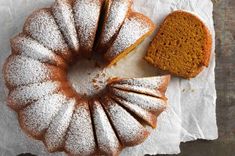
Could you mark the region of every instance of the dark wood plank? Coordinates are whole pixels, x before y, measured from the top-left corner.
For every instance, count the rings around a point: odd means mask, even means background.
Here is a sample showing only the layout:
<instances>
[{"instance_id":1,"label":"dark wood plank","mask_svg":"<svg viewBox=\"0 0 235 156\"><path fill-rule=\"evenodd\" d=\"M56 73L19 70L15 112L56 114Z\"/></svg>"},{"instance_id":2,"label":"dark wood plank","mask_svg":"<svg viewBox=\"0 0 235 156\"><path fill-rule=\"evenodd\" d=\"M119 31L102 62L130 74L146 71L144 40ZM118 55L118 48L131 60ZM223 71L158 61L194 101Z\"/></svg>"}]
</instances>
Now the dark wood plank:
<instances>
[{"instance_id":1,"label":"dark wood plank","mask_svg":"<svg viewBox=\"0 0 235 156\"><path fill-rule=\"evenodd\" d=\"M214 6L214 17L216 36L216 70L215 68L216 76L217 104L216 112L217 114L217 121L219 132L219 139L214 141L204 141L200 140L181 144L181 148L182 152L180 156L199 156L230 156L235 155L235 0L213 0Z\"/></svg>"}]
</instances>

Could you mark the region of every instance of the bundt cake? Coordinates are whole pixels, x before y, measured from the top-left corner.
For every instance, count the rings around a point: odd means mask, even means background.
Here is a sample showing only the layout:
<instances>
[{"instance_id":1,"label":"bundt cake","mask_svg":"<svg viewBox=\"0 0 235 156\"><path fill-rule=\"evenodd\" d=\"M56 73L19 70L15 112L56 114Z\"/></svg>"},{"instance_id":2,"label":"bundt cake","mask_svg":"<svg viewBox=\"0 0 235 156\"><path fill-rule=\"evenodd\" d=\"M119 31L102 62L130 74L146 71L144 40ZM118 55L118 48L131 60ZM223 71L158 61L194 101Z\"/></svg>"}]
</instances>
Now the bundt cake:
<instances>
[{"instance_id":1,"label":"bundt cake","mask_svg":"<svg viewBox=\"0 0 235 156\"><path fill-rule=\"evenodd\" d=\"M6 60L3 70L6 87L9 89L8 102L9 107L16 111L21 128L30 136L36 139L43 141L49 152L63 151L70 155L119 155L122 149L128 146L136 145L141 143L147 138L150 133L146 126L156 127L157 117L166 107L166 100L165 93L169 80L169 76L154 77L146 78L132 78L128 79L117 78L104 82L105 87L103 92L90 98L84 97L73 88L67 78L67 71L71 64L75 61L77 56L91 56L94 52L94 46L98 45L106 50L103 53L109 65L112 65L128 53L148 35L153 31L154 25L146 16L136 12L130 11L131 0L56 0L54 4L49 8L40 9L32 13L27 19L24 25L22 32L11 40L11 47L12 53ZM105 15L104 22L100 21L100 16L104 11ZM99 27L102 28L101 34L97 33Z\"/></svg>"},{"instance_id":2,"label":"bundt cake","mask_svg":"<svg viewBox=\"0 0 235 156\"><path fill-rule=\"evenodd\" d=\"M156 36L150 45L146 54L145 59L151 64L157 67L174 75L186 78L190 78L194 77L201 72L204 66L208 66L210 57L212 43L212 39L209 31L205 24L196 16L188 12L182 11L174 11L166 17L158 32Z\"/></svg>"}]
</instances>

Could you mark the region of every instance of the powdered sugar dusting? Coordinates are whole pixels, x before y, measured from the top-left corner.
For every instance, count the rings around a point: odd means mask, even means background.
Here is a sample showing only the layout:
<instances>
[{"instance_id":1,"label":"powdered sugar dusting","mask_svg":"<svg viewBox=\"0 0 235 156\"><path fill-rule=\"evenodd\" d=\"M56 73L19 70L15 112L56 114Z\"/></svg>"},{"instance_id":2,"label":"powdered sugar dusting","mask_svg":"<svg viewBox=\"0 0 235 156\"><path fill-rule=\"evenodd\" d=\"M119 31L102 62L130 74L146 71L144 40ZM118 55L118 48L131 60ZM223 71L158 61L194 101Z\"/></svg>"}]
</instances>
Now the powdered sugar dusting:
<instances>
[{"instance_id":1,"label":"powdered sugar dusting","mask_svg":"<svg viewBox=\"0 0 235 156\"><path fill-rule=\"evenodd\" d=\"M120 149L120 144L118 139L103 109L99 101L95 101L91 104L92 108L92 113L96 135L99 149L103 154L110 155L117 155Z\"/></svg>"},{"instance_id":2,"label":"powdered sugar dusting","mask_svg":"<svg viewBox=\"0 0 235 156\"><path fill-rule=\"evenodd\" d=\"M153 96L159 97L163 97L164 95L158 90L161 85L163 85L164 81L167 78L164 76L155 76L155 77L137 78L121 79L110 84L110 86L121 89L129 91L137 92Z\"/></svg>"},{"instance_id":3,"label":"powdered sugar dusting","mask_svg":"<svg viewBox=\"0 0 235 156\"><path fill-rule=\"evenodd\" d=\"M130 0L110 0L111 5L108 11L107 17L107 21L105 21L104 25L104 29L102 34L101 35L101 44L105 44L109 43L113 36L117 33L126 17L129 10L129 9L131 2Z\"/></svg>"},{"instance_id":4,"label":"powdered sugar dusting","mask_svg":"<svg viewBox=\"0 0 235 156\"><path fill-rule=\"evenodd\" d=\"M8 60L7 64L5 66L5 78L7 82L8 83L12 86L27 85L25 84L40 82L43 80L47 79L52 73L47 68L47 67L38 61L25 57L12 55Z\"/></svg>"},{"instance_id":5,"label":"powdered sugar dusting","mask_svg":"<svg viewBox=\"0 0 235 156\"><path fill-rule=\"evenodd\" d=\"M56 0L52 7L52 12L58 25L64 36L70 48L77 52L78 52L79 48L79 43L76 30L75 28L75 24L74 20L72 7L69 3L68 0Z\"/></svg>"},{"instance_id":6,"label":"powdered sugar dusting","mask_svg":"<svg viewBox=\"0 0 235 156\"><path fill-rule=\"evenodd\" d=\"M40 44L35 40L27 36L19 35L21 36L18 36L13 39L11 44L14 44L12 45L15 49L16 50L14 51L23 56L29 57L33 59L37 60L41 62L52 63L50 64L60 65L62 61L55 53L50 50L46 48L42 45Z\"/></svg>"},{"instance_id":7,"label":"powdered sugar dusting","mask_svg":"<svg viewBox=\"0 0 235 156\"><path fill-rule=\"evenodd\" d=\"M49 151L54 151L59 149L62 148L65 140L65 136L73 113L74 107L76 103L75 99L70 99L64 104L62 106L60 110L56 116L51 123L48 129L45 134L45 144L46 144Z\"/></svg>"},{"instance_id":8,"label":"powdered sugar dusting","mask_svg":"<svg viewBox=\"0 0 235 156\"><path fill-rule=\"evenodd\" d=\"M99 18L100 12L102 5L101 0L76 0L73 7L74 11L74 15L76 27L77 27L78 35L80 43L80 46L87 51L91 51L93 46L96 32Z\"/></svg>"},{"instance_id":9,"label":"powdered sugar dusting","mask_svg":"<svg viewBox=\"0 0 235 156\"><path fill-rule=\"evenodd\" d=\"M33 102L41 98L46 95L52 94L54 92L59 89L60 85L60 82L54 81L48 81L46 82L31 84L24 86L20 86L11 91L10 92L8 97L9 103L9 105L13 108L20 109L24 107L28 104Z\"/></svg>"},{"instance_id":10,"label":"powdered sugar dusting","mask_svg":"<svg viewBox=\"0 0 235 156\"><path fill-rule=\"evenodd\" d=\"M30 105L20 112L20 117L21 121L20 121L24 128L31 133L31 135L35 136L39 136L43 135L45 131L48 127L54 116L56 115L60 108L62 104L66 102L67 101L65 96L61 94L55 94L47 96L46 96L43 98Z\"/></svg>"},{"instance_id":11,"label":"powdered sugar dusting","mask_svg":"<svg viewBox=\"0 0 235 156\"><path fill-rule=\"evenodd\" d=\"M106 97L104 100L104 108L106 109L107 113L111 120L114 126L119 138L124 145L132 145L137 144L144 141L144 139L148 136L146 136L148 133L146 129L132 116L124 109L120 106L114 101L110 98Z\"/></svg>"},{"instance_id":12,"label":"powdered sugar dusting","mask_svg":"<svg viewBox=\"0 0 235 156\"><path fill-rule=\"evenodd\" d=\"M135 14L125 19L124 23L121 28L118 35L113 44L110 48L106 53L105 55L106 59L111 60L112 60L126 49L132 45L139 39L148 32L149 32L151 27L146 21L144 17L144 20L142 15L140 18L136 12Z\"/></svg>"},{"instance_id":13,"label":"powdered sugar dusting","mask_svg":"<svg viewBox=\"0 0 235 156\"><path fill-rule=\"evenodd\" d=\"M157 112L161 111L166 108L166 102L164 100L154 97L142 94L140 94L132 92L125 91L113 88L111 90L114 95L119 97L131 103L133 103L138 106L148 111L153 112Z\"/></svg>"},{"instance_id":14,"label":"powdered sugar dusting","mask_svg":"<svg viewBox=\"0 0 235 156\"><path fill-rule=\"evenodd\" d=\"M28 34L33 38L37 40L37 41L45 46L50 49L57 52L59 54L63 54L68 52L67 49L68 49L67 45L64 40L62 35L52 15L51 14L49 9L42 9L38 11L33 13L28 19L25 24L24 31Z\"/></svg>"},{"instance_id":15,"label":"powdered sugar dusting","mask_svg":"<svg viewBox=\"0 0 235 156\"><path fill-rule=\"evenodd\" d=\"M67 138L65 142L65 148L70 154L75 155L90 155L94 153L96 148L95 140L93 132L91 117L89 107L87 102L82 102L78 103L74 113L72 117L70 126L69 126L67 134Z\"/></svg>"},{"instance_id":16,"label":"powdered sugar dusting","mask_svg":"<svg viewBox=\"0 0 235 156\"><path fill-rule=\"evenodd\" d=\"M147 123L153 127L155 127L156 123L156 116L150 112L145 110L137 105L134 104L136 103L131 103L118 97L114 96L112 98L128 110L132 112L140 118L144 120Z\"/></svg>"}]
</instances>

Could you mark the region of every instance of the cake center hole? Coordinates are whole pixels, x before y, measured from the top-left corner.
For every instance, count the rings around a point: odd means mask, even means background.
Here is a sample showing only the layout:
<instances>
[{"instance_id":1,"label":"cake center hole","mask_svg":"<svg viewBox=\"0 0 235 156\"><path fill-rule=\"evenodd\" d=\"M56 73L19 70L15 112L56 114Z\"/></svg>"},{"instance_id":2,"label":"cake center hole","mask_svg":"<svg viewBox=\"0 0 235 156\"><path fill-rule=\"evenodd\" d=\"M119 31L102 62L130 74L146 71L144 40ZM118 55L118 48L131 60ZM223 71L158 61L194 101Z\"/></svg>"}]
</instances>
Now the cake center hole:
<instances>
[{"instance_id":1,"label":"cake center hole","mask_svg":"<svg viewBox=\"0 0 235 156\"><path fill-rule=\"evenodd\" d=\"M104 68L100 67L96 61L94 60L82 59L77 61L76 62L73 66L72 65L68 72L68 79L70 82L72 86L78 94L84 97L90 98L103 92L107 83L107 81L110 76L109 76L105 73Z\"/></svg>"}]
</instances>

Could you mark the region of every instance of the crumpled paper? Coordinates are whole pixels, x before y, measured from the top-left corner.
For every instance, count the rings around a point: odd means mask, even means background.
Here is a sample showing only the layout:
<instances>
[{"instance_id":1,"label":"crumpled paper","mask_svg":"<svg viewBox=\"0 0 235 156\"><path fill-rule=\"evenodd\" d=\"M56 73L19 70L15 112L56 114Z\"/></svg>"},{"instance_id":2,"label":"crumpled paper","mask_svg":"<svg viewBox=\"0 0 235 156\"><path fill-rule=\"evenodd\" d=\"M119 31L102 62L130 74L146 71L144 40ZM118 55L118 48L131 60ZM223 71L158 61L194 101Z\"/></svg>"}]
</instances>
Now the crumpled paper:
<instances>
[{"instance_id":1,"label":"crumpled paper","mask_svg":"<svg viewBox=\"0 0 235 156\"><path fill-rule=\"evenodd\" d=\"M180 142L184 142L199 139L213 140L218 137L216 121L216 101L215 78L214 71L215 65L214 40L215 36L212 16L213 6L211 0L134 0L133 9L143 13L149 17L159 26L166 15L175 10L180 9L186 10L194 13L201 17L201 18L209 28L213 38L213 45L211 59L209 67L204 70L194 79L187 80L173 77L168 88L167 93L169 106L167 110L160 115L158 119L158 128L152 132L149 138L143 143L137 146L124 149L120 155L128 155L161 154L175 154L180 152L179 146ZM1 72L0 81L0 133L0 152L2 156L14 156L21 153L28 152L38 155L65 155L61 153L48 154L42 142L34 140L27 136L19 127L16 114L6 106L6 90L4 86L3 74ZM10 53L10 47L9 38L22 31L22 26L26 18L33 10L51 5L54 0L39 0L35 1L29 0L0 0L0 47L1 53L0 57L1 69L6 58ZM156 69L147 64L142 58L149 43L156 33L156 31L152 36L148 38L130 54L125 58L118 62L117 66L111 68L104 71L107 75L127 77L143 77L157 75Z\"/></svg>"}]
</instances>

